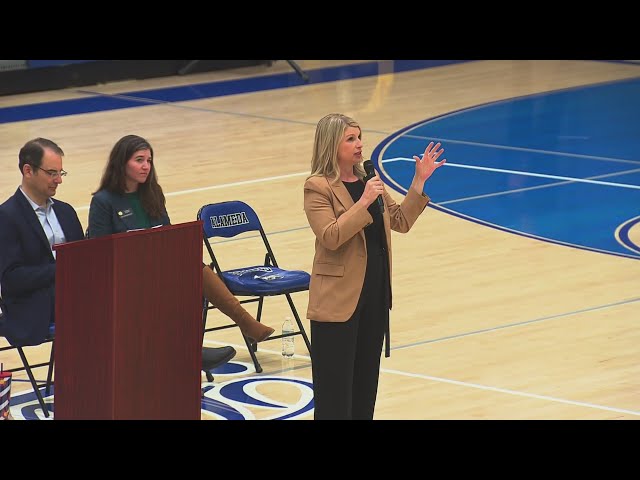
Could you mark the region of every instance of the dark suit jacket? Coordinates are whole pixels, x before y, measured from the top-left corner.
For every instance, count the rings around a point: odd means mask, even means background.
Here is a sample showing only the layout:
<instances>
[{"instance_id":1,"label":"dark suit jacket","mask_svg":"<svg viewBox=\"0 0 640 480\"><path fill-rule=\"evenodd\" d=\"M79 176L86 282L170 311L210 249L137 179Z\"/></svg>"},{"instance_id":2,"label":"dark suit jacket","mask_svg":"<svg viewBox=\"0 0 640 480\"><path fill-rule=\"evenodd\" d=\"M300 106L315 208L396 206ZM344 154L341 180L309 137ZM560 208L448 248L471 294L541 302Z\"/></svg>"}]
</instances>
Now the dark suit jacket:
<instances>
[{"instance_id":1,"label":"dark suit jacket","mask_svg":"<svg viewBox=\"0 0 640 480\"><path fill-rule=\"evenodd\" d=\"M142 228L139 220L135 215L127 198L122 195L104 190L101 190L94 194L91 201L89 213L88 237L94 238L117 233L121 233ZM170 225L170 220L166 212L161 219L152 219L153 226Z\"/></svg>"},{"instance_id":2,"label":"dark suit jacket","mask_svg":"<svg viewBox=\"0 0 640 480\"><path fill-rule=\"evenodd\" d=\"M33 209L19 188L16 193L0 206L0 279L4 318L3 334L12 345L38 345L48 337L49 325L54 320L55 308L55 260L43 229ZM53 208L68 242L84 239L83 229L76 212L72 206L54 198Z\"/></svg>"}]
</instances>

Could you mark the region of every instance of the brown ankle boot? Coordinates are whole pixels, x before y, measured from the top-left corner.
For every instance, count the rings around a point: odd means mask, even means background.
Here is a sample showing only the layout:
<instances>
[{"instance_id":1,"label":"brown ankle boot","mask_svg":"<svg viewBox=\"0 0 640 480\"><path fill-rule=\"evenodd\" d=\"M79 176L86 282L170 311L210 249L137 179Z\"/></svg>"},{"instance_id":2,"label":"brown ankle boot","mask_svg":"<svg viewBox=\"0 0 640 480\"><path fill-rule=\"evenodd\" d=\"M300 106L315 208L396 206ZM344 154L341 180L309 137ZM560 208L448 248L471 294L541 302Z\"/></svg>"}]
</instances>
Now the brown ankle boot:
<instances>
[{"instance_id":1,"label":"brown ankle boot","mask_svg":"<svg viewBox=\"0 0 640 480\"><path fill-rule=\"evenodd\" d=\"M233 318L234 322L238 325L242 333L247 337L248 337L255 342L260 342L266 339L274 333L274 329L263 324L254 319L246 310L244 315L238 318Z\"/></svg>"},{"instance_id":2,"label":"brown ankle boot","mask_svg":"<svg viewBox=\"0 0 640 480\"><path fill-rule=\"evenodd\" d=\"M264 340L274 333L274 329L263 324L254 319L243 307L238 300L228 289L222 280L207 266L203 266L203 294L209 301L223 313L232 319L239 327L243 334L255 342L259 342Z\"/></svg>"}]
</instances>

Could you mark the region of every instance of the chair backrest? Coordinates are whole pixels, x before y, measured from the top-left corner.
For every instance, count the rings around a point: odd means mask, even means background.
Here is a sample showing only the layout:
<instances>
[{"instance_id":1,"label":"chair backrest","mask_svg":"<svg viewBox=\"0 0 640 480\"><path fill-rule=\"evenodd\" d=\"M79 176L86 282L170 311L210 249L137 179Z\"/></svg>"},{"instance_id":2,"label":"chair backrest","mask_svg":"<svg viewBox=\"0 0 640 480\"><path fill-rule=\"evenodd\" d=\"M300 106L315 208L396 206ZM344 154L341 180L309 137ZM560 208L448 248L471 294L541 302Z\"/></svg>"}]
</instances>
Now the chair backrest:
<instances>
[{"instance_id":1,"label":"chair backrest","mask_svg":"<svg viewBox=\"0 0 640 480\"><path fill-rule=\"evenodd\" d=\"M258 231L261 237L266 251L264 264L278 267L276 259L260 221L254 209L245 202L235 200L208 204L200 208L196 218L203 221L203 232L204 242L213 264L214 269L219 272L223 271L213 251L210 240L216 237L230 238L247 232Z\"/></svg>"},{"instance_id":2,"label":"chair backrest","mask_svg":"<svg viewBox=\"0 0 640 480\"><path fill-rule=\"evenodd\" d=\"M229 238L248 231L261 231L262 227L259 218L253 209L247 204L241 201L227 201L225 202L214 203L203 206L198 213L198 219L203 221L203 230L206 238L221 237Z\"/></svg>"}]
</instances>

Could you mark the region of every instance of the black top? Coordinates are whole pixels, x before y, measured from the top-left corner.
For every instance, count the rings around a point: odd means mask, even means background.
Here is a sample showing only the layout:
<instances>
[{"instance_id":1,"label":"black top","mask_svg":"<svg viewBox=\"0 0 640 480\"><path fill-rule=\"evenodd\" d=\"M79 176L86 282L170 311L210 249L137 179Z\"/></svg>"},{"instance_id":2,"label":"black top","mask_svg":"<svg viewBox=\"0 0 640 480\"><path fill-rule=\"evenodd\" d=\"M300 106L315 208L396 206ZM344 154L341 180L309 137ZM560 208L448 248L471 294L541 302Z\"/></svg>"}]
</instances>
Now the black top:
<instances>
[{"instance_id":1,"label":"black top","mask_svg":"<svg viewBox=\"0 0 640 480\"><path fill-rule=\"evenodd\" d=\"M386 254L386 239L384 234L383 219L379 208L377 202L374 202L367 208L373 219L373 223L365 227L365 233L368 257L375 255L382 255ZM359 180L354 182L343 182L355 203L357 202L363 194L365 186L363 182Z\"/></svg>"},{"instance_id":2,"label":"black top","mask_svg":"<svg viewBox=\"0 0 640 480\"><path fill-rule=\"evenodd\" d=\"M365 276L365 285L368 279L372 275L382 277L385 286L386 300L387 309L391 304L390 281L386 239L382 214L377 201L368 206L368 210L373 219L373 223L364 228L367 251L367 266ZM355 203L361 198L365 188L364 182L358 180L354 182L343 182ZM387 322L385 334L385 356L390 357L390 330L387 316ZM374 280L373 284L381 284Z\"/></svg>"},{"instance_id":3,"label":"black top","mask_svg":"<svg viewBox=\"0 0 640 480\"><path fill-rule=\"evenodd\" d=\"M378 266L382 263L383 270L379 273L385 277L387 299L387 305L390 306L390 283L388 265L388 259L386 239L382 214L377 202L374 202L367 208L373 219L373 223L364 228L367 250L367 273L380 271ZM355 203L357 202L363 194L365 186L363 182L359 180L354 182L343 182ZM384 261L380 262L378 257L384 257Z\"/></svg>"}]
</instances>

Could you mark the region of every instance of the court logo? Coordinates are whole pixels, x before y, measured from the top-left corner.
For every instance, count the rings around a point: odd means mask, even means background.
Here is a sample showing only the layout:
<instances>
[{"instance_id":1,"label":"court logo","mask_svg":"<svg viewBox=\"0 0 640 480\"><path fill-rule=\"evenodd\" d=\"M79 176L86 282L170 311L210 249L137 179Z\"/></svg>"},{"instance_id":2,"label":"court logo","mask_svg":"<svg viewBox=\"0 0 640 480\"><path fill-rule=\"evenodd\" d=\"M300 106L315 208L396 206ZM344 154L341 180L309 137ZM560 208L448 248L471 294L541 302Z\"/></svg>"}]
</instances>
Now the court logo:
<instances>
[{"instance_id":1,"label":"court logo","mask_svg":"<svg viewBox=\"0 0 640 480\"><path fill-rule=\"evenodd\" d=\"M250 373L253 369L253 365L242 362L229 362L219 369L212 371L217 380L212 384L203 383L201 405L202 417L221 420L280 420L313 419L313 386L310 381L293 377L267 376L253 376L245 378L232 378L226 381L224 378ZM41 390L46 405L50 412L50 416L45 418L34 391L20 392L11 396L10 407L11 416L16 420L52 420L55 415L54 395L55 383L48 396Z\"/></svg>"},{"instance_id":2,"label":"court logo","mask_svg":"<svg viewBox=\"0 0 640 480\"><path fill-rule=\"evenodd\" d=\"M217 419L234 420L288 420L308 418L312 420L313 404L313 388L310 381L289 377L267 376L269 377L252 377L232 380L211 386L205 389L201 407L204 416L210 416Z\"/></svg>"},{"instance_id":3,"label":"court logo","mask_svg":"<svg viewBox=\"0 0 640 480\"><path fill-rule=\"evenodd\" d=\"M636 254L640 254L640 217L636 217L628 220L623 223L616 229L615 236L619 243L632 252Z\"/></svg>"}]
</instances>

